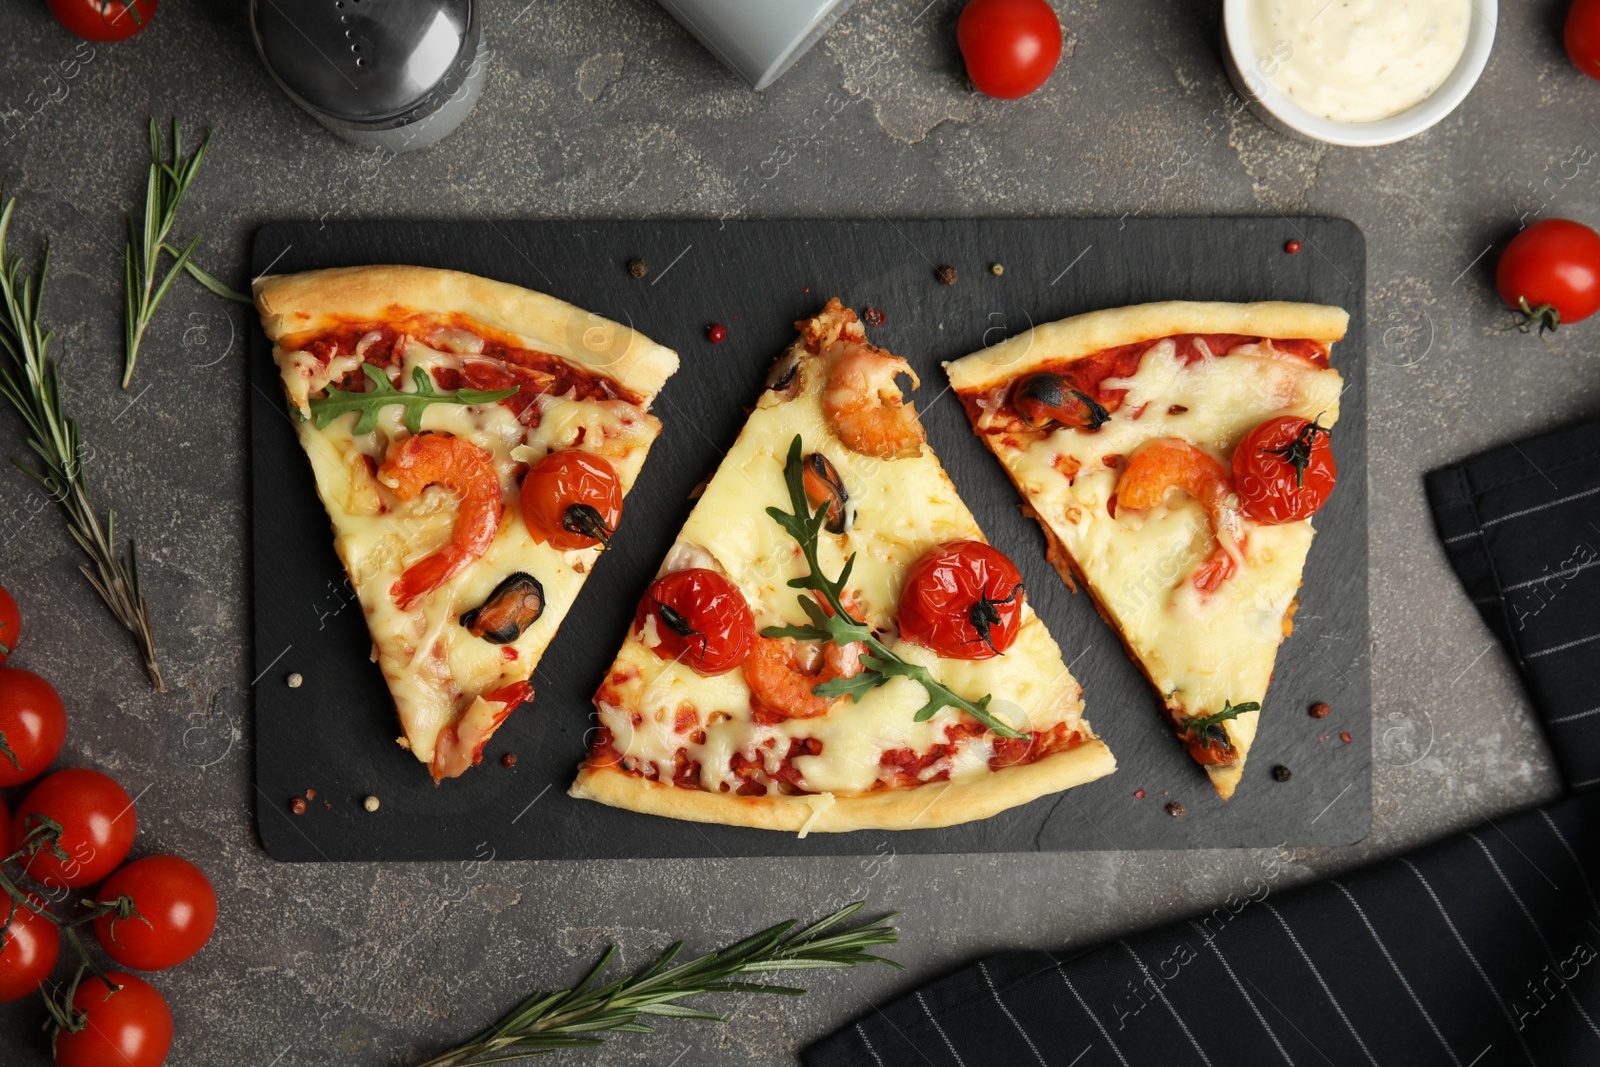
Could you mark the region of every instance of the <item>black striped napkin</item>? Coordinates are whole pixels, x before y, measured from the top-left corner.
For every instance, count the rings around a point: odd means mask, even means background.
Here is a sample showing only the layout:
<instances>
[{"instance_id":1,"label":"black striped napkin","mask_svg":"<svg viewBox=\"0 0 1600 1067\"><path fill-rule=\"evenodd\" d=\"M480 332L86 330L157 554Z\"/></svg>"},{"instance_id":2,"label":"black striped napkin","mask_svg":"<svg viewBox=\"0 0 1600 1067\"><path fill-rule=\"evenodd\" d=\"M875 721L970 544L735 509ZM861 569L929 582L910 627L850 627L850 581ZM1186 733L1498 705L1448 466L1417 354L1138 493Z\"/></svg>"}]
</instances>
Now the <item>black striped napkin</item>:
<instances>
[{"instance_id":1,"label":"black striped napkin","mask_svg":"<svg viewBox=\"0 0 1600 1067\"><path fill-rule=\"evenodd\" d=\"M1574 791L1600 785L1600 602L1600 422L1589 421L1497 449L1427 475L1426 484L1436 526L1450 560L1478 611L1521 671L1537 711L1546 726L1566 781Z\"/></svg>"},{"instance_id":2,"label":"black striped napkin","mask_svg":"<svg viewBox=\"0 0 1600 1067\"><path fill-rule=\"evenodd\" d=\"M1066 957L1032 950L993 956L869 1013L803 1052L806 1067L1101 1067L1214 1067L1267 1064L1396 1067L1600 1065L1600 791L1513 816L1345 876L1284 893L1274 889L1279 862L1268 858L1251 886L1208 914ZM1523 673L1564 771L1576 790L1600 781L1600 428L1592 422L1514 444L1428 475L1427 488L1441 538L1470 596Z\"/></svg>"}]
</instances>

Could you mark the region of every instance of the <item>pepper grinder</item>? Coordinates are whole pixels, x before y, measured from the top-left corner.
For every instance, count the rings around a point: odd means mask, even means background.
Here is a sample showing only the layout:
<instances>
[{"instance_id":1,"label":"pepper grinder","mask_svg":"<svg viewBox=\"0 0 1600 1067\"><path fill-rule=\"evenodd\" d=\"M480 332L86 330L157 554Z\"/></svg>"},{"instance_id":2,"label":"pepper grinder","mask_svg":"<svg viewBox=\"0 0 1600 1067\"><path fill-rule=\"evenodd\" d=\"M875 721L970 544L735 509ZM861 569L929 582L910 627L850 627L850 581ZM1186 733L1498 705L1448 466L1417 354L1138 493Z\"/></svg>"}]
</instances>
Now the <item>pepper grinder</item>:
<instances>
[{"instance_id":1,"label":"pepper grinder","mask_svg":"<svg viewBox=\"0 0 1600 1067\"><path fill-rule=\"evenodd\" d=\"M272 77L293 101L336 135L355 144L403 152L432 146L466 119L482 90L486 57L482 51L480 10L473 0L250 0L251 29L259 54Z\"/></svg>"}]
</instances>

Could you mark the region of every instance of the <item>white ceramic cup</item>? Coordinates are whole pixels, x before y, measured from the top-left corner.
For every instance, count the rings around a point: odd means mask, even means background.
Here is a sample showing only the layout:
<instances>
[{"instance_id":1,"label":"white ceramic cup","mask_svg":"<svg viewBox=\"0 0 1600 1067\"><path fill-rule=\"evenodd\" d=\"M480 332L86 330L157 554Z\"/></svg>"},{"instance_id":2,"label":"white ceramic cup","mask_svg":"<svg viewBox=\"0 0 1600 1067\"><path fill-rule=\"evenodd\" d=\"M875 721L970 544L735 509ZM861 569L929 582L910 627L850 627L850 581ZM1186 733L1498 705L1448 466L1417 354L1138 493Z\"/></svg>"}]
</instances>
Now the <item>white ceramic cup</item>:
<instances>
[{"instance_id":1,"label":"white ceramic cup","mask_svg":"<svg viewBox=\"0 0 1600 1067\"><path fill-rule=\"evenodd\" d=\"M1225 70L1240 95L1266 124L1291 136L1345 146L1364 147L1388 144L1409 138L1430 128L1456 109L1477 82L1492 49L1497 24L1497 0L1471 0L1472 17L1464 50L1454 70L1431 96L1400 114L1370 122L1346 122L1329 119L1302 108L1276 87L1262 69L1258 50L1252 38L1249 13L1253 0L1225 0L1223 56Z\"/></svg>"},{"instance_id":2,"label":"white ceramic cup","mask_svg":"<svg viewBox=\"0 0 1600 1067\"><path fill-rule=\"evenodd\" d=\"M757 90L763 90L776 80L832 26L854 0L657 0L718 59L746 79Z\"/></svg>"}]
</instances>

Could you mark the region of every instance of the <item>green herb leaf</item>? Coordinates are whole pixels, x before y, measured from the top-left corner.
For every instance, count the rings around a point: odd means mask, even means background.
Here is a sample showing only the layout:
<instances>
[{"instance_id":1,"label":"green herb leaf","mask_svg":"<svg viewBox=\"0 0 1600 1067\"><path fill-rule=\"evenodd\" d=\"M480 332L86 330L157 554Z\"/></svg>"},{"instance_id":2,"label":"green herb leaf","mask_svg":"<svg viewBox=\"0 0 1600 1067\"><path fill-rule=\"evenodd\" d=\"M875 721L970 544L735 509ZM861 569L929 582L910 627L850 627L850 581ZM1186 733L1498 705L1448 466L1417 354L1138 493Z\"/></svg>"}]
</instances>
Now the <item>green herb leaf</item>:
<instances>
[{"instance_id":1,"label":"green herb leaf","mask_svg":"<svg viewBox=\"0 0 1600 1067\"><path fill-rule=\"evenodd\" d=\"M800 988L737 980L743 976L772 972L855 967L869 962L901 966L867 950L899 940L890 915L879 921L836 929L863 909L859 900L796 932L797 920L786 921L727 947L683 963L676 963L683 942L674 943L654 963L635 974L598 985L616 954L615 946L608 948L582 981L571 990L534 994L471 1041L427 1061L419 1067L469 1067L510 1062L545 1055L562 1048L589 1047L605 1044L599 1033L654 1033L653 1028L640 1021L644 1016L725 1022L725 1016L680 1002L709 993L804 995Z\"/></svg>"},{"instance_id":2,"label":"green herb leaf","mask_svg":"<svg viewBox=\"0 0 1600 1067\"><path fill-rule=\"evenodd\" d=\"M785 464L785 480L793 510L789 513L772 506L765 511L799 544L809 572L788 582L791 587L820 594L833 613L826 611L812 596L800 595L799 604L814 624L810 627L788 626L763 629L763 637L793 637L800 640L830 640L842 647L859 641L869 649L863 661L867 668L852 679L837 678L813 687L813 692L826 698L848 695L855 699L893 677L905 677L923 686L929 700L914 714L914 721L925 721L943 707L953 707L977 719L998 736L1015 739L1027 736L987 711L992 697L988 695L973 703L939 682L926 667L903 660L875 637L869 627L846 611L842 597L856 557L849 556L837 579L828 579L818 559L818 540L829 510L826 502L813 513L803 485L803 444L798 434L792 439Z\"/></svg>"},{"instance_id":3,"label":"green herb leaf","mask_svg":"<svg viewBox=\"0 0 1600 1067\"><path fill-rule=\"evenodd\" d=\"M362 369L374 387L366 392L349 391L330 386L325 397L310 400L310 406L316 427L324 430L334 419L351 412L360 412L352 432L357 435L369 432L375 427L380 410L395 404L405 407L404 424L412 434L420 433L423 409L433 403L472 404L490 404L514 395L517 387L490 391L467 389L439 392L425 370L419 367L412 369L416 392L402 392L394 387L384 370L371 364L362 364Z\"/></svg>"},{"instance_id":4,"label":"green herb leaf","mask_svg":"<svg viewBox=\"0 0 1600 1067\"><path fill-rule=\"evenodd\" d=\"M157 659L148 608L140 588L135 546L130 539L126 555L117 551L113 513L107 510L103 525L92 502L83 468L84 448L77 423L66 414L63 404L59 368L47 350L53 334L42 327L40 312L49 259L47 247L35 274L25 273L22 258L10 256L6 239L16 202L13 197L0 212L0 358L0 394L19 414L29 448L37 458L37 467L14 460L17 466L34 479L63 510L70 535L89 559L79 567L120 624L132 633L154 689L165 691Z\"/></svg>"},{"instance_id":5,"label":"green herb leaf","mask_svg":"<svg viewBox=\"0 0 1600 1067\"><path fill-rule=\"evenodd\" d=\"M218 296L243 299L242 294L235 294L215 278L192 264L192 258L202 236L197 233L181 252L167 241L184 197L205 158L211 138L209 132L191 156L183 157L180 122L173 119L170 158L164 158L159 126L153 118L149 121L149 162L144 210L140 221L128 220L129 235L124 258L125 314L125 365L121 385L127 389L134 372L142 339L158 307L179 274L187 271ZM161 274L161 256L167 250L175 261Z\"/></svg>"},{"instance_id":6,"label":"green herb leaf","mask_svg":"<svg viewBox=\"0 0 1600 1067\"><path fill-rule=\"evenodd\" d=\"M1208 729L1225 721L1236 718L1239 714L1261 710L1259 702L1252 701L1234 705L1225 700L1224 708L1213 715L1185 720L1182 726L1182 731L1201 734Z\"/></svg>"}]
</instances>

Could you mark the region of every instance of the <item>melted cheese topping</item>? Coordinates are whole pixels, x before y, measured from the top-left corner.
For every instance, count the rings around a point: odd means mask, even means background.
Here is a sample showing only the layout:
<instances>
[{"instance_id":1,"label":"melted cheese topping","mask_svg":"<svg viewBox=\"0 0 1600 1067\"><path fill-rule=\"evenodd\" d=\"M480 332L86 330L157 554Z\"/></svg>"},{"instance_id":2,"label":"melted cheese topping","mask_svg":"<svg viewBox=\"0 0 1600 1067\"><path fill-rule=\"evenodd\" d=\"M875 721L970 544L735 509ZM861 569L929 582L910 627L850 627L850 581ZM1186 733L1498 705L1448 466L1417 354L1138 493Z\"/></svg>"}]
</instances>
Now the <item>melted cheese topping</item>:
<instances>
[{"instance_id":1,"label":"melted cheese topping","mask_svg":"<svg viewBox=\"0 0 1600 1067\"><path fill-rule=\"evenodd\" d=\"M1214 549L1210 520L1202 505L1182 493L1171 493L1166 504L1142 512L1119 508L1114 518L1107 509L1125 463L1110 465L1106 459L1130 456L1144 443L1157 438L1179 437L1206 451L1229 469L1235 445L1253 427L1277 415L1296 415L1333 425L1343 384L1339 374L1273 351L1269 344L1251 344L1186 366L1168 340L1150 349L1131 378L1106 381L1107 386L1129 390L1117 413L1096 433L1061 427L1041 439L999 434L986 436L1033 508L1068 551L1105 612L1135 653L1169 706L1193 717L1222 710L1224 704L1263 700L1314 531L1309 521L1264 526L1242 516L1243 566L1212 594L1202 597L1189 579ZM1239 717L1237 729L1253 735L1254 714ZM1078 464L1075 478L1062 473Z\"/></svg>"},{"instance_id":2,"label":"melted cheese topping","mask_svg":"<svg viewBox=\"0 0 1600 1067\"><path fill-rule=\"evenodd\" d=\"M857 454L842 445L829 426L818 398L826 368L814 357L801 361L801 389L792 401L767 390L683 527L669 564L717 567L739 585L760 627L807 621L788 580L807 571L797 545L764 509L791 510L782 470L791 439L799 433L806 451L820 451L832 462L856 505L856 520L845 535L821 534L819 556L826 574L837 575L851 552L857 556L849 584L857 615L876 628L892 629L904 573L928 548L953 539L982 539L981 531L929 448L918 457L888 461ZM731 769L735 757L760 761L768 775L777 772L795 740L820 740L821 754L794 757L804 792L846 796L868 792L889 774L881 763L883 754L902 749L921 755L948 743L947 730L973 721L948 706L919 724L912 717L928 698L918 683L898 677L853 701L841 698L823 717L756 723L742 669L710 678L649 651L653 634L633 631L623 646L596 703L625 769L671 780L678 749L699 766L699 786L710 791L734 792L743 781ZM1062 723L1081 729L1081 692L1042 621L1025 605L1018 639L1005 655L987 660L949 660L902 641L885 639L901 658L927 666L944 684L971 701L991 694L993 712L1023 731L1044 731ZM963 740L949 755L920 772L923 780L988 773L993 746L990 734ZM682 708L693 714L692 724L679 716Z\"/></svg>"},{"instance_id":3,"label":"melted cheese topping","mask_svg":"<svg viewBox=\"0 0 1600 1067\"><path fill-rule=\"evenodd\" d=\"M458 719L478 695L529 678L599 556L599 548L563 552L533 540L522 521L519 482L527 467L550 451L577 448L603 455L614 465L625 493L631 487L660 428L658 420L626 401L576 400L542 395L536 404L539 425L529 428L507 406L436 403L423 408L421 430L463 437L489 453L499 476L504 506L496 536L484 556L407 610L393 601L389 590L406 568L450 542L458 509L457 497L436 485L403 504L372 475L394 442L409 436L400 404L383 409L372 432L354 436L355 414L342 415L320 431L309 418L298 425L299 438L312 464L318 491L334 527L335 545L365 614L405 732L401 740L422 762L431 762L440 731ZM533 575L544 586L544 614L513 643L499 646L469 633L459 622L459 615L482 604L501 581L517 570ZM455 369L474 355L440 351L408 337L390 377L402 391L413 392L412 369ZM320 388L332 380L306 352L277 353L285 381ZM344 368L346 373L361 362L352 356Z\"/></svg>"}]
</instances>

